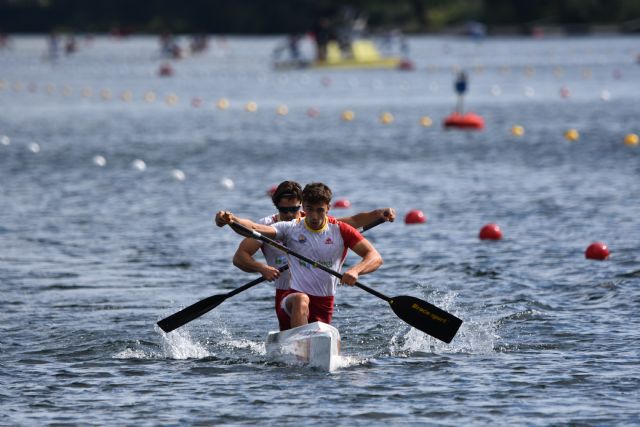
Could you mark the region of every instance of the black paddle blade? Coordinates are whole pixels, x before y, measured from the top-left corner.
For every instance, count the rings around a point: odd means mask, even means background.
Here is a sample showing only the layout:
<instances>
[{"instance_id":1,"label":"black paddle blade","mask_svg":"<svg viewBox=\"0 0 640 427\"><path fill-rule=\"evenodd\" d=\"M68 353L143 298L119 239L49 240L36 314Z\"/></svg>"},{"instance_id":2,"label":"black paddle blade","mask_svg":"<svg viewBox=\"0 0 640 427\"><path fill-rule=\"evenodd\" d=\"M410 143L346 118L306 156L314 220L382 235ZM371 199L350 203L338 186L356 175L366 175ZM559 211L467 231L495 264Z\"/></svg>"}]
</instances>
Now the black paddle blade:
<instances>
[{"instance_id":1,"label":"black paddle blade","mask_svg":"<svg viewBox=\"0 0 640 427\"><path fill-rule=\"evenodd\" d=\"M197 302L157 322L158 326L165 332L168 333L193 320L201 316L219 305L227 298L227 294L222 294L209 297Z\"/></svg>"},{"instance_id":2,"label":"black paddle blade","mask_svg":"<svg viewBox=\"0 0 640 427\"><path fill-rule=\"evenodd\" d=\"M398 296L393 298L388 302L396 315L413 327L434 337L446 343L450 343L456 334L463 321L451 314L427 302L411 296Z\"/></svg>"}]
</instances>

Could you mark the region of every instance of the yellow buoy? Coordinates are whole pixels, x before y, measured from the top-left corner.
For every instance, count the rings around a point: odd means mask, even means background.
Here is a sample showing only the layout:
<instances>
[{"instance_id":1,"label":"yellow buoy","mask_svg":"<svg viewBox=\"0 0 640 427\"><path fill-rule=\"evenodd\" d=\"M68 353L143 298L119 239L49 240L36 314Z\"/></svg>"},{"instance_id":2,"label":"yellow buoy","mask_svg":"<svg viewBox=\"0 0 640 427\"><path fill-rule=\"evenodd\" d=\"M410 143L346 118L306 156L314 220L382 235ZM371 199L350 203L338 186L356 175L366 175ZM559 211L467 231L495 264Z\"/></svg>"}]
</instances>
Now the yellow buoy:
<instances>
[{"instance_id":1,"label":"yellow buoy","mask_svg":"<svg viewBox=\"0 0 640 427\"><path fill-rule=\"evenodd\" d=\"M637 134L632 133L625 135L624 142L625 144L631 146L635 146L639 144L639 138Z\"/></svg>"},{"instance_id":2,"label":"yellow buoy","mask_svg":"<svg viewBox=\"0 0 640 427\"><path fill-rule=\"evenodd\" d=\"M420 120L420 124L424 127L429 127L431 126L433 122L431 118L428 116L422 116Z\"/></svg>"},{"instance_id":3,"label":"yellow buoy","mask_svg":"<svg viewBox=\"0 0 640 427\"><path fill-rule=\"evenodd\" d=\"M165 99L165 101L169 106L173 106L177 104L179 100L178 96L174 94L169 94Z\"/></svg>"},{"instance_id":4,"label":"yellow buoy","mask_svg":"<svg viewBox=\"0 0 640 427\"><path fill-rule=\"evenodd\" d=\"M394 121L394 117L391 113L385 112L380 115L380 122L384 124L390 124Z\"/></svg>"},{"instance_id":5,"label":"yellow buoy","mask_svg":"<svg viewBox=\"0 0 640 427\"><path fill-rule=\"evenodd\" d=\"M257 107L258 108L256 103L252 101L251 101L246 104L245 109L248 113L249 112L253 113L257 111Z\"/></svg>"},{"instance_id":6,"label":"yellow buoy","mask_svg":"<svg viewBox=\"0 0 640 427\"><path fill-rule=\"evenodd\" d=\"M133 98L133 93L129 90L125 90L121 95L121 97L122 101L127 102L131 102Z\"/></svg>"},{"instance_id":7,"label":"yellow buoy","mask_svg":"<svg viewBox=\"0 0 640 427\"><path fill-rule=\"evenodd\" d=\"M564 137L569 141L576 141L578 140L580 136L578 131L575 129L570 129L565 132Z\"/></svg>"},{"instance_id":8,"label":"yellow buoy","mask_svg":"<svg viewBox=\"0 0 640 427\"><path fill-rule=\"evenodd\" d=\"M342 120L347 121L353 121L355 118L355 114L354 112L350 110L347 110L343 112L341 116Z\"/></svg>"},{"instance_id":9,"label":"yellow buoy","mask_svg":"<svg viewBox=\"0 0 640 427\"><path fill-rule=\"evenodd\" d=\"M287 115L289 111L288 107L285 105L281 105L277 107L277 111L276 109L278 115L283 116Z\"/></svg>"},{"instance_id":10,"label":"yellow buoy","mask_svg":"<svg viewBox=\"0 0 640 427\"><path fill-rule=\"evenodd\" d=\"M147 103L151 103L155 102L156 98L156 96L155 92L151 91L149 91L144 94L144 99Z\"/></svg>"},{"instance_id":11,"label":"yellow buoy","mask_svg":"<svg viewBox=\"0 0 640 427\"><path fill-rule=\"evenodd\" d=\"M225 109L229 108L230 103L229 102L226 98L222 98L217 101L217 105L218 109L223 110L227 110Z\"/></svg>"},{"instance_id":12,"label":"yellow buoy","mask_svg":"<svg viewBox=\"0 0 640 427\"><path fill-rule=\"evenodd\" d=\"M110 100L112 96L111 90L105 89L101 91L101 98L106 101Z\"/></svg>"},{"instance_id":13,"label":"yellow buoy","mask_svg":"<svg viewBox=\"0 0 640 427\"><path fill-rule=\"evenodd\" d=\"M524 135L525 131L523 127L519 125L514 125L511 129L512 136L513 135L517 137L520 137Z\"/></svg>"}]
</instances>

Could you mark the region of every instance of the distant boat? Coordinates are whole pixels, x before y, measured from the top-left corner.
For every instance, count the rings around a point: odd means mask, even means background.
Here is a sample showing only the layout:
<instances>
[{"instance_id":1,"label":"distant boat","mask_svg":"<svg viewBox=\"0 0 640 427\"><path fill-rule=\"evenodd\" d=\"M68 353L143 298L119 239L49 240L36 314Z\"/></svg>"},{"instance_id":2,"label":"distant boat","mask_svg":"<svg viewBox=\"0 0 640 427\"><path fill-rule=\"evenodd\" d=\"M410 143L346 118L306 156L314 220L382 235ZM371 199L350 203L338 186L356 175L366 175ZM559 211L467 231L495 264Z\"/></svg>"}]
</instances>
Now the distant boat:
<instances>
[{"instance_id":1,"label":"distant boat","mask_svg":"<svg viewBox=\"0 0 640 427\"><path fill-rule=\"evenodd\" d=\"M408 60L398 57L381 55L373 42L365 39L352 41L348 52L343 51L337 42L332 41L327 44L327 57L325 61L313 61L305 59L293 59L278 61L274 61L274 67L279 70L309 68L316 69L401 69L406 70L413 69L413 64Z\"/></svg>"}]
</instances>

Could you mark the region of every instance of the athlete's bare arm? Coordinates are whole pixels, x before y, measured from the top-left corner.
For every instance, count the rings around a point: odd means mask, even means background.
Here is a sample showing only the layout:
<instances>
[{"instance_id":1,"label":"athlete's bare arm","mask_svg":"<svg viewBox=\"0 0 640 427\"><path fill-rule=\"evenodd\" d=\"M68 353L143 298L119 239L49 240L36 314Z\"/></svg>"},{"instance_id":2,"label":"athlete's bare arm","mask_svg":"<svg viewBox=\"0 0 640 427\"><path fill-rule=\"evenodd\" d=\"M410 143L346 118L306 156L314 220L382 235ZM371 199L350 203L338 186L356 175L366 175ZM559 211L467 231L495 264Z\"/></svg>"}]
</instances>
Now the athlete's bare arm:
<instances>
[{"instance_id":1,"label":"athlete's bare arm","mask_svg":"<svg viewBox=\"0 0 640 427\"><path fill-rule=\"evenodd\" d=\"M246 272L259 272L267 281L272 281L279 277L280 273L278 269L267 264L256 261L253 256L261 246L260 242L251 238L245 238L240 244L233 258L233 264L240 269Z\"/></svg>"},{"instance_id":2,"label":"athlete's bare arm","mask_svg":"<svg viewBox=\"0 0 640 427\"><path fill-rule=\"evenodd\" d=\"M380 208L369 212L365 212L359 213L350 217L338 218L339 221L344 222L348 224L357 229L371 224L380 218L382 218L389 222L393 222L396 218L396 214L394 209L390 207L385 208Z\"/></svg>"},{"instance_id":3,"label":"athlete's bare arm","mask_svg":"<svg viewBox=\"0 0 640 427\"><path fill-rule=\"evenodd\" d=\"M363 259L360 262L352 267L344 273L341 283L353 286L352 285L358 280L359 275L372 272L378 269L383 263L383 259L373 245L368 240L363 239L351 249Z\"/></svg>"},{"instance_id":4,"label":"athlete's bare arm","mask_svg":"<svg viewBox=\"0 0 640 427\"><path fill-rule=\"evenodd\" d=\"M229 224L233 222L238 223L242 225L247 228L254 230L272 239L276 237L276 229L270 226L265 225L256 223L250 220L245 218L241 218L236 216L229 211L220 211L216 213L215 220L216 225L222 227Z\"/></svg>"}]
</instances>

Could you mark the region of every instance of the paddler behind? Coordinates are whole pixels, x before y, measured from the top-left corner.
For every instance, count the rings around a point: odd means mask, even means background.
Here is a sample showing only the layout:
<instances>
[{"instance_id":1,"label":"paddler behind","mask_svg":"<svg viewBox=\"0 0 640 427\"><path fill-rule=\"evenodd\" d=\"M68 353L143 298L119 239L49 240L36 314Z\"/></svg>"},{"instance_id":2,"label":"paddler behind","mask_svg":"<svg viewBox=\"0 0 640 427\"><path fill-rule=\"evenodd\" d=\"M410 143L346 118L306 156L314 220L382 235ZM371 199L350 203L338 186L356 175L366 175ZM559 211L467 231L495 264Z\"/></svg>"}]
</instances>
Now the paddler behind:
<instances>
[{"instance_id":1,"label":"paddler behind","mask_svg":"<svg viewBox=\"0 0 640 427\"><path fill-rule=\"evenodd\" d=\"M307 184L302 192L302 207L306 216L294 220L266 225L255 223L248 219L240 218L227 211L218 211L215 220L219 227L235 222L254 230L270 238L280 240L291 250L335 270L340 271L349 248L360 256L361 260L344 273L340 282L352 286L358 279L360 275L375 271L384 262L376 249L353 227L328 215L331 203L332 193L329 187L321 183ZM291 275L290 289L285 291L279 307L277 307L278 317L285 316L289 319L291 328L318 321L330 324L332 319L335 295L338 279L307 263L297 260L289 261Z\"/></svg>"}]
</instances>

